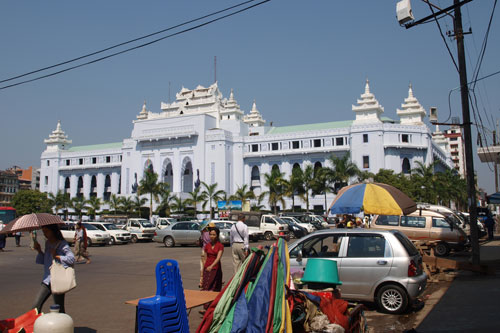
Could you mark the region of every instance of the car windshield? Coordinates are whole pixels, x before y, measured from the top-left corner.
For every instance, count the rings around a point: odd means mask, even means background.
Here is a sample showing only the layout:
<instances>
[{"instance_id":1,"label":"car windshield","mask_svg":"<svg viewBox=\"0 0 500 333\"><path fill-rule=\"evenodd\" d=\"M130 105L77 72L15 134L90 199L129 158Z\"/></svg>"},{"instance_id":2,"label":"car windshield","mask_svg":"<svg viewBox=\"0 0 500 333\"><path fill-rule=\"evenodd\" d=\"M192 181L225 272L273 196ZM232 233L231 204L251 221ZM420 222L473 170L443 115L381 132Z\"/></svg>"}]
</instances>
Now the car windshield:
<instances>
[{"instance_id":1,"label":"car windshield","mask_svg":"<svg viewBox=\"0 0 500 333\"><path fill-rule=\"evenodd\" d=\"M93 225L84 223L83 226L88 230L99 230L98 228Z\"/></svg>"},{"instance_id":2,"label":"car windshield","mask_svg":"<svg viewBox=\"0 0 500 333\"><path fill-rule=\"evenodd\" d=\"M104 224L105 228L108 230L119 230L119 229L115 224L109 223L108 224Z\"/></svg>"},{"instance_id":3,"label":"car windshield","mask_svg":"<svg viewBox=\"0 0 500 333\"><path fill-rule=\"evenodd\" d=\"M154 227L152 223L147 220L141 220L139 221L143 227L147 228Z\"/></svg>"},{"instance_id":4,"label":"car windshield","mask_svg":"<svg viewBox=\"0 0 500 333\"><path fill-rule=\"evenodd\" d=\"M273 217L274 220L276 221L280 224L286 224L288 225L289 223L277 217Z\"/></svg>"}]
</instances>

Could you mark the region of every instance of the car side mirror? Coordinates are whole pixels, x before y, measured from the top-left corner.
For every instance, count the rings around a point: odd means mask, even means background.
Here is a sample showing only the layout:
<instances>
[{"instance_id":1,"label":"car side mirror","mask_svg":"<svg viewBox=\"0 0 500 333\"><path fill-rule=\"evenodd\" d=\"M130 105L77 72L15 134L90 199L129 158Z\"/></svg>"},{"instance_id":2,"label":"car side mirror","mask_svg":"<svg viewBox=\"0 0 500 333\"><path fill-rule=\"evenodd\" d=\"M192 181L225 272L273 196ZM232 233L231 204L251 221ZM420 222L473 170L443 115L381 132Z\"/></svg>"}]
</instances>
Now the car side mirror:
<instances>
[{"instance_id":1,"label":"car side mirror","mask_svg":"<svg viewBox=\"0 0 500 333\"><path fill-rule=\"evenodd\" d=\"M299 250L297 254L297 262L301 262L303 257L302 250Z\"/></svg>"}]
</instances>

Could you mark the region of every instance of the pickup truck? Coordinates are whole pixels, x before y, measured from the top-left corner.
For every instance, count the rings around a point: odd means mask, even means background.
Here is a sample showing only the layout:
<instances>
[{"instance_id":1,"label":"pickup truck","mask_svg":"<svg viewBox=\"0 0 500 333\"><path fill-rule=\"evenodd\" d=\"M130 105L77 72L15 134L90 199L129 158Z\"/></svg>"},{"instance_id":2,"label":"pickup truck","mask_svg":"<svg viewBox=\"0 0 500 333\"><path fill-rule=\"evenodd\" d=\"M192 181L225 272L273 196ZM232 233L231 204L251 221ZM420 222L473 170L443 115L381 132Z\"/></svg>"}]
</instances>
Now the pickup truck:
<instances>
[{"instance_id":1,"label":"pickup truck","mask_svg":"<svg viewBox=\"0 0 500 333\"><path fill-rule=\"evenodd\" d=\"M238 221L238 214L243 213L245 217L245 223L248 226L249 234L256 232L263 234L264 239L268 240L272 240L273 238L278 237L281 233L288 234L288 224L280 219L278 216L271 214L266 214L259 212L251 212L231 211L229 218L232 221Z\"/></svg>"},{"instance_id":2,"label":"pickup truck","mask_svg":"<svg viewBox=\"0 0 500 333\"><path fill-rule=\"evenodd\" d=\"M131 235L131 239L130 239L132 243L136 243L137 241L142 240L151 241L153 238L155 232L155 228L153 224L149 220L140 218L130 218L122 229L129 231Z\"/></svg>"}]
</instances>

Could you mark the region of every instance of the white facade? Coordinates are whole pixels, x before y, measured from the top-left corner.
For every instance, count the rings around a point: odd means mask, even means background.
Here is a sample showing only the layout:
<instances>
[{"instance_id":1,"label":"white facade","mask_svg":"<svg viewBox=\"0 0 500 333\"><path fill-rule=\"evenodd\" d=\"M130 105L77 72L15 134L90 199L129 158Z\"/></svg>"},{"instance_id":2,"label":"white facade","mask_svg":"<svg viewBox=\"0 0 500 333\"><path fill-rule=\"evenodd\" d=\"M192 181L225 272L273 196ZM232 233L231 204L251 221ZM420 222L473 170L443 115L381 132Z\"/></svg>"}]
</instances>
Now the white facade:
<instances>
[{"instance_id":1,"label":"white facade","mask_svg":"<svg viewBox=\"0 0 500 333\"><path fill-rule=\"evenodd\" d=\"M444 147L433 141L429 128L424 124L425 111L416 99L410 86L409 95L398 114L400 122L380 117L384 110L371 91L367 80L364 93L352 108L356 119L303 125L277 127L267 126L254 101L251 112L246 116L237 103L232 90L229 99L223 98L216 83L207 88L200 86L193 90L182 88L173 104L161 103L160 113L148 111L145 103L137 117L130 137L118 143L85 146L67 147L71 143L59 125L46 142L48 147L41 155L41 191L55 193L59 190L69 192L72 197L79 195L86 197L93 195L106 199L112 194L127 196L134 195L145 168L151 168L159 174L160 180L169 183L171 191L184 197L201 181L211 184L217 183L219 188L231 194L244 184L248 184L258 194L265 190L263 174L270 172L275 164L288 178L295 163L304 168L308 164L328 166L327 158L332 154L341 155L350 152L352 159L361 170L376 173L382 168L407 173L419 161L427 165L437 159L441 168L452 168L449 154ZM309 208L324 206L324 196L313 197ZM328 204L334 197L330 193L327 199ZM296 198L296 205L306 206ZM291 208L290 199L286 208Z\"/></svg>"}]
</instances>

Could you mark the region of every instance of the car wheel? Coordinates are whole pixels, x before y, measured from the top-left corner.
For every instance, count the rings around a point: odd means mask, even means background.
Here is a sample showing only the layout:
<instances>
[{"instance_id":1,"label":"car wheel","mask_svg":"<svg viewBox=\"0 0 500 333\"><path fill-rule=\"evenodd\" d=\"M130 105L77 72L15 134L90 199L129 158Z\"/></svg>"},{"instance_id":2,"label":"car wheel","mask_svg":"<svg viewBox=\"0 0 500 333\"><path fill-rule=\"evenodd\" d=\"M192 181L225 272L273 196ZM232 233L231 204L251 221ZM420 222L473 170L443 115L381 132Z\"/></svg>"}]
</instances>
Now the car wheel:
<instances>
[{"instance_id":1,"label":"car wheel","mask_svg":"<svg viewBox=\"0 0 500 333\"><path fill-rule=\"evenodd\" d=\"M87 238L87 247L91 247L92 245L92 240L89 238Z\"/></svg>"},{"instance_id":2,"label":"car wheel","mask_svg":"<svg viewBox=\"0 0 500 333\"><path fill-rule=\"evenodd\" d=\"M389 284L381 287L377 294L376 302L380 310L387 313L394 314L399 314L406 310L408 303L408 297L406 291L402 288L396 285Z\"/></svg>"},{"instance_id":3,"label":"car wheel","mask_svg":"<svg viewBox=\"0 0 500 333\"><path fill-rule=\"evenodd\" d=\"M133 243L137 243L138 241L138 237L136 235L132 235L131 238L131 242Z\"/></svg>"},{"instance_id":4,"label":"car wheel","mask_svg":"<svg viewBox=\"0 0 500 333\"><path fill-rule=\"evenodd\" d=\"M273 233L268 231L269 232L265 232L264 236L265 240L269 240L267 241L273 240L274 236L273 237Z\"/></svg>"},{"instance_id":5,"label":"car wheel","mask_svg":"<svg viewBox=\"0 0 500 333\"><path fill-rule=\"evenodd\" d=\"M164 238L164 245L167 247L173 247L175 244L174 239L172 237L168 236Z\"/></svg>"},{"instance_id":6,"label":"car wheel","mask_svg":"<svg viewBox=\"0 0 500 333\"><path fill-rule=\"evenodd\" d=\"M437 244L435 248L435 254L438 256L446 256L449 254L450 250L450 248L448 244L443 242L441 242Z\"/></svg>"},{"instance_id":7,"label":"car wheel","mask_svg":"<svg viewBox=\"0 0 500 333\"><path fill-rule=\"evenodd\" d=\"M109 241L108 240L108 245L115 245L116 241L115 241L114 237L111 237Z\"/></svg>"}]
</instances>

